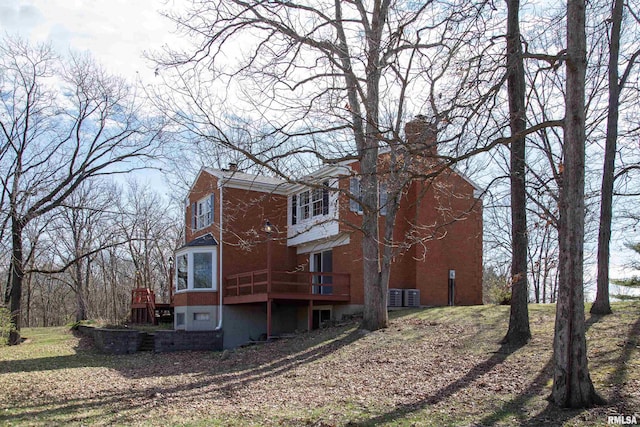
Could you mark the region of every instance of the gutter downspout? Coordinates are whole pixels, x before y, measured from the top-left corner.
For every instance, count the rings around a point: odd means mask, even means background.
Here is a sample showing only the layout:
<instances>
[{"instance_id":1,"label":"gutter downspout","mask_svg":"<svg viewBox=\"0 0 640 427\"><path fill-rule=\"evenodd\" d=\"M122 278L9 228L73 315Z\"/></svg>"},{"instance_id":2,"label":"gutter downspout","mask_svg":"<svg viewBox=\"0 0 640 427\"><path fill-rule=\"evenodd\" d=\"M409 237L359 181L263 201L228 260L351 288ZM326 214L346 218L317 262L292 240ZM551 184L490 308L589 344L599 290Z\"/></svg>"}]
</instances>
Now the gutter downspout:
<instances>
[{"instance_id":1,"label":"gutter downspout","mask_svg":"<svg viewBox=\"0 0 640 427\"><path fill-rule=\"evenodd\" d=\"M221 180L218 181L219 199L219 270L219 284L218 282L219 297L218 324L215 329L217 331L222 329L223 319L222 315L223 307L223 238L223 185Z\"/></svg>"}]
</instances>

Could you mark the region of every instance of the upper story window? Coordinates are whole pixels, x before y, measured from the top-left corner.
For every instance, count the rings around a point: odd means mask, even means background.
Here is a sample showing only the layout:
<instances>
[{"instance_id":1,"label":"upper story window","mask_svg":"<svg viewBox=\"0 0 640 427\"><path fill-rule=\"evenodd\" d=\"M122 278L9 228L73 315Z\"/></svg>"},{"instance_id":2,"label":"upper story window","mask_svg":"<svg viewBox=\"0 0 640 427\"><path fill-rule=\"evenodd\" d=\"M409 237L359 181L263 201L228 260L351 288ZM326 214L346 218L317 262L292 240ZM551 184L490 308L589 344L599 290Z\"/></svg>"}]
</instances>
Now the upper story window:
<instances>
[{"instance_id":1,"label":"upper story window","mask_svg":"<svg viewBox=\"0 0 640 427\"><path fill-rule=\"evenodd\" d=\"M197 230L210 226L213 222L214 195L212 194L208 196L199 200L192 205L192 229Z\"/></svg>"},{"instance_id":2,"label":"upper story window","mask_svg":"<svg viewBox=\"0 0 640 427\"><path fill-rule=\"evenodd\" d=\"M306 190L292 196L291 201L291 224L294 225L312 218L329 214L329 181L324 181L321 188L317 188Z\"/></svg>"},{"instance_id":3,"label":"upper story window","mask_svg":"<svg viewBox=\"0 0 640 427\"><path fill-rule=\"evenodd\" d=\"M351 211L359 213L363 212L362 204L357 200L360 200L361 194L361 187L360 178L354 178L356 177L350 179L350 193L356 199L349 199L349 206ZM378 182L378 193L379 211L380 215L386 215L387 211L388 196L386 182Z\"/></svg>"}]
</instances>

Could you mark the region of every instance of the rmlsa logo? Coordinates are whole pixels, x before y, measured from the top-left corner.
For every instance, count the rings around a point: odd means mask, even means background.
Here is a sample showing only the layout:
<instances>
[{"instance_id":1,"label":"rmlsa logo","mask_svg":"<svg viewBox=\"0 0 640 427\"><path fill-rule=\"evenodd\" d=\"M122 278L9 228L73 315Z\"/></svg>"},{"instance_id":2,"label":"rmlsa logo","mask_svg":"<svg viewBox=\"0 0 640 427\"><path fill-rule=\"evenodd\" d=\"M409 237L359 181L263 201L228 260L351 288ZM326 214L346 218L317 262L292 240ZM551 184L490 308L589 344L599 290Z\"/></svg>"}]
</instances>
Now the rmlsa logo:
<instances>
[{"instance_id":1,"label":"rmlsa logo","mask_svg":"<svg viewBox=\"0 0 640 427\"><path fill-rule=\"evenodd\" d=\"M620 415L608 416L608 424L619 425L637 425L637 418L635 414L633 415Z\"/></svg>"}]
</instances>

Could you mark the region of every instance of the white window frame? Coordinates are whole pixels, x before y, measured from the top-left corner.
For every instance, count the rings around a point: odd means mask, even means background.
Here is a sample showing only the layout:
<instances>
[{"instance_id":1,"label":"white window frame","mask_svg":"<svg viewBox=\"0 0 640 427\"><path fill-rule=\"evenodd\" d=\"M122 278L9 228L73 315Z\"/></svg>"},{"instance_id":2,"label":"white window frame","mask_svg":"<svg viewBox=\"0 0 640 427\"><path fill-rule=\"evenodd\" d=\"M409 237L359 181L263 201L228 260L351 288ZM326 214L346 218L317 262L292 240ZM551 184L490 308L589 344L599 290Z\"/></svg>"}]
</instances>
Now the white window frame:
<instances>
[{"instance_id":1,"label":"white window frame","mask_svg":"<svg viewBox=\"0 0 640 427\"><path fill-rule=\"evenodd\" d=\"M188 289L189 265L188 253L182 253L180 254L176 254L176 278L175 276L176 290L177 292L184 291ZM180 286L182 282L184 285L184 287ZM183 261L186 265L182 265Z\"/></svg>"},{"instance_id":2,"label":"white window frame","mask_svg":"<svg viewBox=\"0 0 640 427\"><path fill-rule=\"evenodd\" d=\"M217 247L196 247L198 246L184 248L176 252L175 257L177 260L186 255L187 265L187 287L182 289L178 289L178 275L180 272L179 268L176 268L176 274L175 278L176 282L176 293L187 292L210 292L218 290L217 275L218 262L217 253ZM211 287L195 287L195 268L194 255L197 254L207 254L211 256Z\"/></svg>"},{"instance_id":3,"label":"white window frame","mask_svg":"<svg viewBox=\"0 0 640 427\"><path fill-rule=\"evenodd\" d=\"M213 195L209 195L197 201L194 205L196 211L192 214L196 217L195 225L196 225L195 229L199 230L209 226L213 223L213 208L214 210L213 201Z\"/></svg>"},{"instance_id":4,"label":"white window frame","mask_svg":"<svg viewBox=\"0 0 640 427\"><path fill-rule=\"evenodd\" d=\"M290 225L295 225L301 224L319 218L331 216L331 200L330 193L325 194L325 191L328 192L331 185L329 181L323 181L322 187L307 189L295 194L296 210L295 224L293 222L293 216L290 220ZM293 197L290 197L290 204L293 203ZM328 187L325 190L324 186Z\"/></svg>"},{"instance_id":5,"label":"white window frame","mask_svg":"<svg viewBox=\"0 0 640 427\"><path fill-rule=\"evenodd\" d=\"M297 218L299 222L303 222L312 218L312 212L311 195L310 190L305 190L305 191L298 193L297 199L298 203L298 214Z\"/></svg>"},{"instance_id":6,"label":"white window frame","mask_svg":"<svg viewBox=\"0 0 640 427\"><path fill-rule=\"evenodd\" d=\"M356 200L349 199L350 210L359 214L363 214L363 209L362 204L358 201L361 197L361 183L359 177L352 177L350 180L350 191ZM380 216L385 216L387 212L388 195L386 182L378 181L378 207Z\"/></svg>"},{"instance_id":7,"label":"white window frame","mask_svg":"<svg viewBox=\"0 0 640 427\"><path fill-rule=\"evenodd\" d=\"M193 315L193 320L196 321L207 321L207 322L211 320L211 313L207 312L194 312Z\"/></svg>"}]
</instances>

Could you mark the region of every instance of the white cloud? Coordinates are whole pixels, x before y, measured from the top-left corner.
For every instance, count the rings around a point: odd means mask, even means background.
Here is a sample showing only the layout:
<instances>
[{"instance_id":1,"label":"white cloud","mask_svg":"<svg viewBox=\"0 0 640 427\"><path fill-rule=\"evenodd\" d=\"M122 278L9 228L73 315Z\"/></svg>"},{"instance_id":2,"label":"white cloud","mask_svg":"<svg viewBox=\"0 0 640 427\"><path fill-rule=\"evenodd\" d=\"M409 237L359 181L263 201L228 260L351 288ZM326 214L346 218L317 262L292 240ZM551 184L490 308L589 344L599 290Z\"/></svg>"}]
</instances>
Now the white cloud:
<instances>
[{"instance_id":1,"label":"white cloud","mask_svg":"<svg viewBox=\"0 0 640 427\"><path fill-rule=\"evenodd\" d=\"M0 23L3 32L11 34L16 33L35 42L49 41L60 54L69 50L88 51L111 72L133 79L138 71L145 78L152 77L152 66L143 59L143 52L157 49L175 39L172 33L173 25L157 12L165 7L163 0L74 0L0 0Z\"/></svg>"},{"instance_id":2,"label":"white cloud","mask_svg":"<svg viewBox=\"0 0 640 427\"><path fill-rule=\"evenodd\" d=\"M4 32L13 33L19 32L26 37L26 34L34 27L43 21L44 17L38 8L28 3L22 4L23 2L16 3L15 1L7 0L0 0L0 25Z\"/></svg>"}]
</instances>

